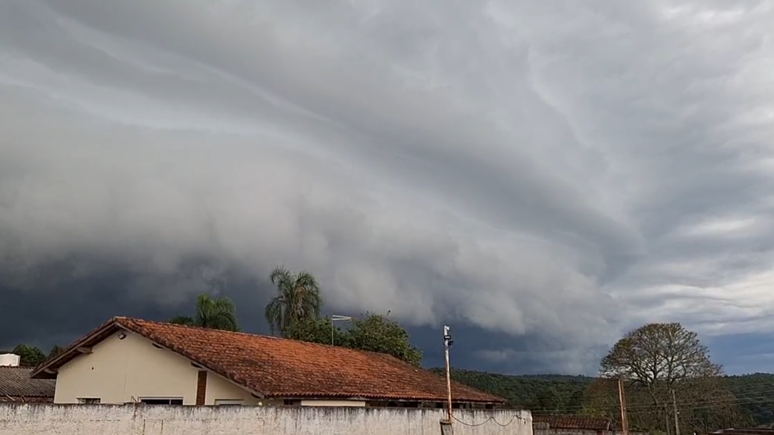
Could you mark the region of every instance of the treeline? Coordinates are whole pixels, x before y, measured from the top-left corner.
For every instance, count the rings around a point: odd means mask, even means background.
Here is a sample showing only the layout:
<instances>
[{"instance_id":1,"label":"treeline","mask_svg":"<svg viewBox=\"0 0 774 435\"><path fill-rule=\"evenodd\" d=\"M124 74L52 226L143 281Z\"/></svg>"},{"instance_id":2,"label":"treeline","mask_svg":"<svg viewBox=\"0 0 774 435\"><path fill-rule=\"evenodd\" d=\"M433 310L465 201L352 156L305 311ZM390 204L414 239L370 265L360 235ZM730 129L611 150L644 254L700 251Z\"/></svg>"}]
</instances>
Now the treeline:
<instances>
[{"instance_id":1,"label":"treeline","mask_svg":"<svg viewBox=\"0 0 774 435\"><path fill-rule=\"evenodd\" d=\"M466 370L452 369L452 379L462 383L507 399L511 405L524 407L536 412L543 412L555 414L575 414L579 412L585 403L585 397L589 386L595 378L583 376L549 375L520 375L516 376ZM432 371L440 374L444 374L444 369L435 367Z\"/></svg>"},{"instance_id":2,"label":"treeline","mask_svg":"<svg viewBox=\"0 0 774 435\"><path fill-rule=\"evenodd\" d=\"M465 370L452 370L452 378L462 383L507 399L511 405L528 408L535 414L590 415L609 416L613 422L617 422L617 387L607 379L583 376L545 375L520 375L516 376ZM748 375L732 376L722 376L718 378L722 391L731 396L719 397L715 395L678 400L678 404L683 408L689 408L695 412L716 412L719 404L721 409L738 408L741 414L735 417L738 426L774 426L774 374L757 373ZM629 408L630 420L639 418L647 409L629 400ZM609 400L613 412L601 410L599 404L600 393ZM627 389L627 396L634 395L636 387L629 385ZM442 375L443 369L430 369Z\"/></svg>"},{"instance_id":3,"label":"treeline","mask_svg":"<svg viewBox=\"0 0 774 435\"><path fill-rule=\"evenodd\" d=\"M51 350L47 353L44 352L39 348L35 346L31 346L24 344L19 344L11 350L0 350L0 354L12 353L20 356L20 366L25 367L34 367L41 363L48 358L56 355L65 349L58 345L53 346Z\"/></svg>"}]
</instances>

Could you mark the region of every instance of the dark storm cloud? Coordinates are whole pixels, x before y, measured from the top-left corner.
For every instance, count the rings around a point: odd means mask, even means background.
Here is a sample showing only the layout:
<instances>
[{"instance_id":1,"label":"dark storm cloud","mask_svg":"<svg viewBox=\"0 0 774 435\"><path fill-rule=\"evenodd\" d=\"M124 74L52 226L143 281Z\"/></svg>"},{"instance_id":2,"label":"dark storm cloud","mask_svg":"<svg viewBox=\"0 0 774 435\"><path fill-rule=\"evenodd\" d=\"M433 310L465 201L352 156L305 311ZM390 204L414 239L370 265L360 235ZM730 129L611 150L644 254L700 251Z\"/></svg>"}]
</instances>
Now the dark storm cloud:
<instances>
[{"instance_id":1,"label":"dark storm cloud","mask_svg":"<svg viewBox=\"0 0 774 435\"><path fill-rule=\"evenodd\" d=\"M423 346L442 322L459 325L476 345L460 351L461 365L533 372L559 370L574 373L593 370L604 347L628 327L648 320L682 320L708 334L764 331L768 328L759 316L774 305L770 292L772 184L771 136L771 9L766 3L661 1L633 5L616 2L385 2L225 1L197 7L178 0L122 2L8 0L0 5L0 227L3 306L12 306L0 344L53 333L75 334L116 313L161 318L189 309L193 295L203 291L223 292L237 299L249 327L259 331L261 307L269 296L268 271L277 264L311 270L322 280L329 308L343 314L387 310L411 327Z\"/></svg>"}]
</instances>

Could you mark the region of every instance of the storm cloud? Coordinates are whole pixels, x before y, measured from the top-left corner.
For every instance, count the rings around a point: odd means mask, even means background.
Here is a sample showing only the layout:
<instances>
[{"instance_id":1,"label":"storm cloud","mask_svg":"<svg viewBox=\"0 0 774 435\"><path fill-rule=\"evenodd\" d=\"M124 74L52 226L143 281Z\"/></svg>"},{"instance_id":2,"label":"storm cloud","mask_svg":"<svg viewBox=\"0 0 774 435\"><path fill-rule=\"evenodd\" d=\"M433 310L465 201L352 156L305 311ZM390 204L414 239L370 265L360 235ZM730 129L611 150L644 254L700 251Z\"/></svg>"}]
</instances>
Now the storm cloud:
<instances>
[{"instance_id":1,"label":"storm cloud","mask_svg":"<svg viewBox=\"0 0 774 435\"><path fill-rule=\"evenodd\" d=\"M161 318L189 308L197 292L225 293L238 301L242 322L260 331L262 306L272 293L266 275L276 264L311 271L321 280L328 309L338 313L387 312L411 327L421 344L435 343L438 325L451 323L465 338L459 356L462 365L504 371L592 373L603 350L625 330L646 321L680 321L709 337L770 332L774 250L774 151L773 8L769 2L653 1L648 3L436 0L300 1L169 1L3 0L0 4L0 278L0 346L24 340L50 344L71 338L115 314Z\"/></svg>"}]
</instances>

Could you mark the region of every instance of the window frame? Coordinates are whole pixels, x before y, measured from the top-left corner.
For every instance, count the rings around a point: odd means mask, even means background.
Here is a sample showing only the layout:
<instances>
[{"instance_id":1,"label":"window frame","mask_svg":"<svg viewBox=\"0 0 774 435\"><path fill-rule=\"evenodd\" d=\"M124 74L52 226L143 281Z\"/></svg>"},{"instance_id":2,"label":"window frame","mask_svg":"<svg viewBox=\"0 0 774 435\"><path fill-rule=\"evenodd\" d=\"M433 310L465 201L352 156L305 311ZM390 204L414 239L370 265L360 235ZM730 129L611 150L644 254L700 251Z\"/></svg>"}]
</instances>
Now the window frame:
<instances>
[{"instance_id":1,"label":"window frame","mask_svg":"<svg viewBox=\"0 0 774 435\"><path fill-rule=\"evenodd\" d=\"M181 397L139 397L138 402L144 405L155 406L182 406L184 403L184 399ZM167 402L169 403L148 403L149 402ZM171 403L173 402L180 402L178 403Z\"/></svg>"},{"instance_id":2,"label":"window frame","mask_svg":"<svg viewBox=\"0 0 774 435\"><path fill-rule=\"evenodd\" d=\"M93 405L97 404L101 404L101 398L97 397L79 397L77 398L78 404Z\"/></svg>"}]
</instances>

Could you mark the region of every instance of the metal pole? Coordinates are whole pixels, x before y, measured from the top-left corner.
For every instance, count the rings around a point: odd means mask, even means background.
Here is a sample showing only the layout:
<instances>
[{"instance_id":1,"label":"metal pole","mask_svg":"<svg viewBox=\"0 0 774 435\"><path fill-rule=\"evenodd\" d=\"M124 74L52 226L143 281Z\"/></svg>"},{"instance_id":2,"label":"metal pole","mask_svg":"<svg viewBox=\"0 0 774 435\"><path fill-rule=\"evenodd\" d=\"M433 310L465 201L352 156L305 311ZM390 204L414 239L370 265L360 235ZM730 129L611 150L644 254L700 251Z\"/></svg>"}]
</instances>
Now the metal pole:
<instances>
[{"instance_id":1,"label":"metal pole","mask_svg":"<svg viewBox=\"0 0 774 435\"><path fill-rule=\"evenodd\" d=\"M448 397L447 419L451 424L452 418L452 397L451 388L450 367L449 346L450 348L449 338L448 327L444 326L444 340L445 352L446 374Z\"/></svg>"}]
</instances>

